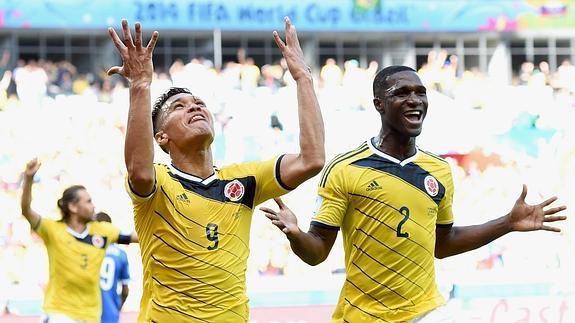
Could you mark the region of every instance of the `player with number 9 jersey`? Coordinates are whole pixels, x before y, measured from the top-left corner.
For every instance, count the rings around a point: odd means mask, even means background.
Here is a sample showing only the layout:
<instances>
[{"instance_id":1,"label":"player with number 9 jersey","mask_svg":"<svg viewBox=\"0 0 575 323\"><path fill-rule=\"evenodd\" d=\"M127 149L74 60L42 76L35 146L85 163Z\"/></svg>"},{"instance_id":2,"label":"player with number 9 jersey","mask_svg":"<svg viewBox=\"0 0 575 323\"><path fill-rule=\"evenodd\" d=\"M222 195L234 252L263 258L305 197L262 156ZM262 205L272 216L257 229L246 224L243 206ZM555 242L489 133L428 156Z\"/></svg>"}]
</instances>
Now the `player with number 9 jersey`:
<instances>
[{"instance_id":1,"label":"player with number 9 jersey","mask_svg":"<svg viewBox=\"0 0 575 323\"><path fill-rule=\"evenodd\" d=\"M354 150L339 155L327 164L319 184L319 208L312 220L312 225L342 231L345 254L346 279L333 318L333 322L355 322L383 320L392 322L407 321L413 318L415 313L424 313L444 303L435 282L434 259L435 225L447 225L453 222L452 208L453 188L450 165L444 160L421 150L410 158L400 161L380 151L369 140Z\"/></svg>"},{"instance_id":2,"label":"player with number 9 jersey","mask_svg":"<svg viewBox=\"0 0 575 323\"><path fill-rule=\"evenodd\" d=\"M181 171L172 165L154 164L156 183L153 192L148 196L139 196L131 189L126 179L126 186L134 206L135 225L140 241L144 275L139 322L246 322L249 315L245 281L249 248L250 227L254 207L266 200L287 193L289 189L279 179L279 164L283 156L271 160L230 165L220 169L215 169L212 175L203 179Z\"/></svg>"}]
</instances>

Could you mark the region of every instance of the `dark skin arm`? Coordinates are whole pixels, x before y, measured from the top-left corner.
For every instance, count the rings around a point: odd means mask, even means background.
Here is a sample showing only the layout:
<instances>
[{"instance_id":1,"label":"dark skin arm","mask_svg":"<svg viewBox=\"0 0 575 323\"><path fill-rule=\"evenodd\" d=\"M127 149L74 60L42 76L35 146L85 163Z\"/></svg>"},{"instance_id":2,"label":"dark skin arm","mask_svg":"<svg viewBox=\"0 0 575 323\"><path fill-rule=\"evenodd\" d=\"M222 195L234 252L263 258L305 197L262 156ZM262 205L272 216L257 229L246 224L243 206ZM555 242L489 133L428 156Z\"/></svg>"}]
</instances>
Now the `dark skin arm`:
<instances>
[{"instance_id":1,"label":"dark skin arm","mask_svg":"<svg viewBox=\"0 0 575 323\"><path fill-rule=\"evenodd\" d=\"M467 226L463 227L445 226L436 226L436 235L435 256L438 258L443 258L466 252L483 246L510 232L517 231L524 232L541 230L555 232L560 232L559 228L546 225L549 222L564 221L567 216L554 215L566 209L566 206L561 206L544 209L558 199L556 197L552 197L536 205L530 205L525 202L525 198L527 194L527 187L523 184L523 190L512 209L508 214L480 225Z\"/></svg>"},{"instance_id":2,"label":"dark skin arm","mask_svg":"<svg viewBox=\"0 0 575 323\"><path fill-rule=\"evenodd\" d=\"M122 284L121 296L121 300L120 309L123 306L128 296L129 292L129 288L127 284Z\"/></svg>"},{"instance_id":3,"label":"dark skin arm","mask_svg":"<svg viewBox=\"0 0 575 323\"><path fill-rule=\"evenodd\" d=\"M327 257L333 246L338 234L338 230L320 227L312 224L307 233L301 231L297 224L297 219L295 215L283 202L280 198L274 198L279 207L279 211L276 212L269 208L265 207L260 208L271 221L274 225L284 232L290 243L292 251L301 259L308 264L314 266L323 262Z\"/></svg>"}]
</instances>

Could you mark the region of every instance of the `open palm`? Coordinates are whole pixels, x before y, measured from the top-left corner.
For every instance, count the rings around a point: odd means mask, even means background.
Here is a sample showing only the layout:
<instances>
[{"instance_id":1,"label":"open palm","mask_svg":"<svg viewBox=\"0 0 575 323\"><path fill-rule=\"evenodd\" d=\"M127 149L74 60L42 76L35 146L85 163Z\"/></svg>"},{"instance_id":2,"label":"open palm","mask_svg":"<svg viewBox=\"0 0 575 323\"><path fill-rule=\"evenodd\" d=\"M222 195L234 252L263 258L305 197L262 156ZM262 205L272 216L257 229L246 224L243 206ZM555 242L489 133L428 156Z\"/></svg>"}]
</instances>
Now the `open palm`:
<instances>
[{"instance_id":1,"label":"open palm","mask_svg":"<svg viewBox=\"0 0 575 323\"><path fill-rule=\"evenodd\" d=\"M265 207L261 207L260 210L264 212L267 218L271 220L271 222L283 232L288 235L298 232L299 228L297 224L297 219L295 215L283 202L280 198L274 198L274 200L277 204L279 208L277 212L269 208Z\"/></svg>"},{"instance_id":2,"label":"open palm","mask_svg":"<svg viewBox=\"0 0 575 323\"><path fill-rule=\"evenodd\" d=\"M133 39L129 28L127 20L123 19L122 22L124 41L122 42L114 29L110 27L108 31L123 61L123 66L115 66L110 68L107 73L108 75L117 74L124 76L130 83L139 82L144 82L151 83L153 74L153 69L152 54L156 44L159 35L158 31L154 31L150 40L146 48L142 44L142 32L140 23L135 23L135 39Z\"/></svg>"},{"instance_id":3,"label":"open palm","mask_svg":"<svg viewBox=\"0 0 575 323\"><path fill-rule=\"evenodd\" d=\"M523 185L523 190L508 216L510 226L513 231L528 231L543 230L557 232L561 231L559 228L546 225L546 223L565 220L567 216L553 215L566 209L565 206L554 207L545 210L544 208L548 206L558 199L556 197L552 197L536 205L530 205L525 202L525 198L527 194L527 189L526 185Z\"/></svg>"}]
</instances>

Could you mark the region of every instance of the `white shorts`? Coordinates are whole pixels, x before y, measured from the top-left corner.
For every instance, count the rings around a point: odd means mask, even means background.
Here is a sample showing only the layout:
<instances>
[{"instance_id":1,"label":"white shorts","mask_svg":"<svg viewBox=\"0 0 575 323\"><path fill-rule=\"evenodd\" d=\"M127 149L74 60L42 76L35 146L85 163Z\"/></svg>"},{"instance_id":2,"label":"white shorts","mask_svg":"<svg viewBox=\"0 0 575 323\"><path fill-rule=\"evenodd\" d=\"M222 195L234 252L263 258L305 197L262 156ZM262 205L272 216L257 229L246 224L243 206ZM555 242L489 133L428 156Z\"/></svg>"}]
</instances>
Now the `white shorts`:
<instances>
[{"instance_id":1,"label":"white shorts","mask_svg":"<svg viewBox=\"0 0 575 323\"><path fill-rule=\"evenodd\" d=\"M43 315L40 321L40 323L91 323L93 322L83 320L79 320L73 319L68 316L64 314L46 314L44 315Z\"/></svg>"},{"instance_id":2,"label":"white shorts","mask_svg":"<svg viewBox=\"0 0 575 323\"><path fill-rule=\"evenodd\" d=\"M455 323L455 319L453 313L448 309L446 305L443 305L424 314L414 319L409 323Z\"/></svg>"}]
</instances>

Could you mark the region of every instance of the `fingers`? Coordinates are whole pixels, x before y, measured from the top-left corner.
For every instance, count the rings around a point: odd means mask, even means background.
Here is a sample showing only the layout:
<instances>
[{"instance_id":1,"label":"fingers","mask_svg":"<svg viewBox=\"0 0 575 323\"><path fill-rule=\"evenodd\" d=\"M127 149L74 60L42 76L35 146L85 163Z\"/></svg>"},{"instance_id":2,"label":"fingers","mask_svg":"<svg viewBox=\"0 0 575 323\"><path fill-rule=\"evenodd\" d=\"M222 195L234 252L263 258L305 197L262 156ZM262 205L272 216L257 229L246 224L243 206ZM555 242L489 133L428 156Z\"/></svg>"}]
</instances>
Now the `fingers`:
<instances>
[{"instance_id":1,"label":"fingers","mask_svg":"<svg viewBox=\"0 0 575 323\"><path fill-rule=\"evenodd\" d=\"M561 229L555 227L547 226L542 226L541 229L542 230L554 232L561 232Z\"/></svg>"},{"instance_id":2,"label":"fingers","mask_svg":"<svg viewBox=\"0 0 575 323\"><path fill-rule=\"evenodd\" d=\"M299 43L297 35L296 28L291 22L291 21L288 16L285 18L286 22L286 42L288 46L298 46L299 48Z\"/></svg>"},{"instance_id":3,"label":"fingers","mask_svg":"<svg viewBox=\"0 0 575 323\"><path fill-rule=\"evenodd\" d=\"M132 39L131 33L129 28L128 23L126 19L122 19L122 26L124 38L124 42L125 46L129 48L133 48L135 47Z\"/></svg>"},{"instance_id":4,"label":"fingers","mask_svg":"<svg viewBox=\"0 0 575 323\"><path fill-rule=\"evenodd\" d=\"M522 186L523 186L522 191L518 199L518 201L523 201L523 203L527 194L527 187L524 183Z\"/></svg>"},{"instance_id":5,"label":"fingers","mask_svg":"<svg viewBox=\"0 0 575 323\"><path fill-rule=\"evenodd\" d=\"M127 49L126 47L120 39L116 32L115 31L111 26L110 28L109 26L108 31L113 41L115 46L118 50L120 53L126 50Z\"/></svg>"},{"instance_id":6,"label":"fingers","mask_svg":"<svg viewBox=\"0 0 575 323\"><path fill-rule=\"evenodd\" d=\"M549 216L544 218L544 222L553 222L566 220L568 218L565 216Z\"/></svg>"},{"instance_id":7,"label":"fingers","mask_svg":"<svg viewBox=\"0 0 575 323\"><path fill-rule=\"evenodd\" d=\"M558 197L554 196L539 204L542 208L543 207L547 206L551 204L558 199L556 198Z\"/></svg>"},{"instance_id":8,"label":"fingers","mask_svg":"<svg viewBox=\"0 0 575 323\"><path fill-rule=\"evenodd\" d=\"M107 72L107 75L110 76L114 74L119 74L121 75L122 68L118 66L113 66L115 67L111 67Z\"/></svg>"},{"instance_id":9,"label":"fingers","mask_svg":"<svg viewBox=\"0 0 575 323\"><path fill-rule=\"evenodd\" d=\"M272 35L273 33L274 40L279 49L283 51L284 50L286 46L285 44L280 37L277 31L273 31Z\"/></svg>"},{"instance_id":10,"label":"fingers","mask_svg":"<svg viewBox=\"0 0 575 323\"><path fill-rule=\"evenodd\" d=\"M280 208L281 209L287 208L286 207L286 206L283 202L280 197L276 197L275 199L274 197L274 200Z\"/></svg>"},{"instance_id":11,"label":"fingers","mask_svg":"<svg viewBox=\"0 0 575 323\"><path fill-rule=\"evenodd\" d=\"M136 35L135 36L135 46L136 48L140 48L142 45L142 37L141 24L138 22L136 22L135 27L135 31Z\"/></svg>"},{"instance_id":12,"label":"fingers","mask_svg":"<svg viewBox=\"0 0 575 323\"><path fill-rule=\"evenodd\" d=\"M158 31L154 31L152 34L152 36L146 48L149 50L147 51L153 51L155 47L159 36L159 32Z\"/></svg>"}]
</instances>

